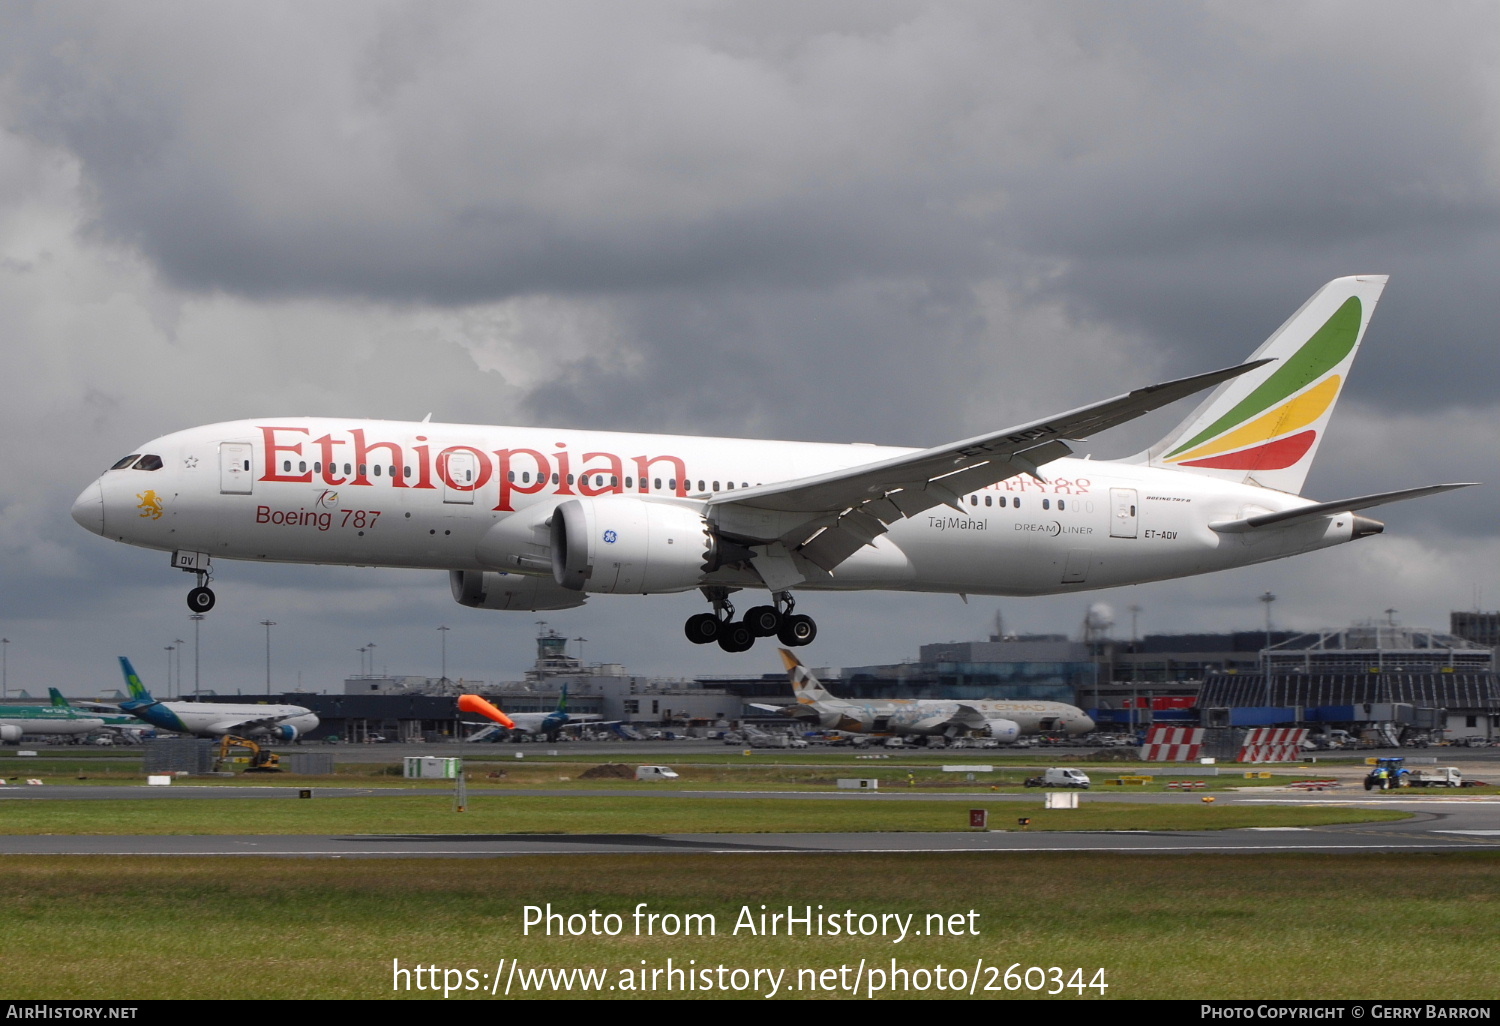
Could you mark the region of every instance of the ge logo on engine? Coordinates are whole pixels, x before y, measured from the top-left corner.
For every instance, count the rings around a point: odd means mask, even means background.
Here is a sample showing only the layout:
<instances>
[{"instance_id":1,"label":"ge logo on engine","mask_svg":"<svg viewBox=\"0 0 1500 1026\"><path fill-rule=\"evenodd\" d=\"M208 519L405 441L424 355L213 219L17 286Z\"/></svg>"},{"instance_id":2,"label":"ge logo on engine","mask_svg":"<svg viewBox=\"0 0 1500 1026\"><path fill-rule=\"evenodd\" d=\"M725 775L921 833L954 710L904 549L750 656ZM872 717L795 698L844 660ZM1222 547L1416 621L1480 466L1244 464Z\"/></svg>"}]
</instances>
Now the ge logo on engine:
<instances>
[{"instance_id":1,"label":"ge logo on engine","mask_svg":"<svg viewBox=\"0 0 1500 1026\"><path fill-rule=\"evenodd\" d=\"M617 533L613 530L608 530L603 533L603 541L607 543L615 543L617 540Z\"/></svg>"}]
</instances>

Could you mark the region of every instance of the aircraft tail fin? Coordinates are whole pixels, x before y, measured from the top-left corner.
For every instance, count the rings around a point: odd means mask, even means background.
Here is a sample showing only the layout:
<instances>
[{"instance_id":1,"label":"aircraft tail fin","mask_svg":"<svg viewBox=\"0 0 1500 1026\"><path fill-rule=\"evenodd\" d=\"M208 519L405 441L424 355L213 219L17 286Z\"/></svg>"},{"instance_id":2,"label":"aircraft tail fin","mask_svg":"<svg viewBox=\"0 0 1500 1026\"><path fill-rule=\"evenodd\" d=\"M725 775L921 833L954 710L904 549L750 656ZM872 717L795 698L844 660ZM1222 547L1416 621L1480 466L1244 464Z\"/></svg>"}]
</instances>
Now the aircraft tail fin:
<instances>
[{"instance_id":1,"label":"aircraft tail fin","mask_svg":"<svg viewBox=\"0 0 1500 1026\"><path fill-rule=\"evenodd\" d=\"M124 657L118 657L130 695L130 701L121 704L122 709L140 705L153 705L156 701L143 684L128 658Z\"/></svg>"},{"instance_id":2,"label":"aircraft tail fin","mask_svg":"<svg viewBox=\"0 0 1500 1026\"><path fill-rule=\"evenodd\" d=\"M562 684L559 700L555 711L566 716L568 712L567 706L568 704L568 688L567 684Z\"/></svg>"},{"instance_id":3,"label":"aircraft tail fin","mask_svg":"<svg viewBox=\"0 0 1500 1026\"><path fill-rule=\"evenodd\" d=\"M801 703L809 703L835 698L821 684L817 679L792 653L785 649L779 649L797 700Z\"/></svg>"},{"instance_id":4,"label":"aircraft tail fin","mask_svg":"<svg viewBox=\"0 0 1500 1026\"><path fill-rule=\"evenodd\" d=\"M1174 468L1299 495L1387 277L1382 275L1362 275L1334 279L1318 291L1250 357L1272 361L1263 367L1222 384L1177 428L1137 459L1157 467Z\"/></svg>"},{"instance_id":5,"label":"aircraft tail fin","mask_svg":"<svg viewBox=\"0 0 1500 1026\"><path fill-rule=\"evenodd\" d=\"M70 704L66 697L55 687L49 687L50 703L53 708L71 708Z\"/></svg>"}]
</instances>

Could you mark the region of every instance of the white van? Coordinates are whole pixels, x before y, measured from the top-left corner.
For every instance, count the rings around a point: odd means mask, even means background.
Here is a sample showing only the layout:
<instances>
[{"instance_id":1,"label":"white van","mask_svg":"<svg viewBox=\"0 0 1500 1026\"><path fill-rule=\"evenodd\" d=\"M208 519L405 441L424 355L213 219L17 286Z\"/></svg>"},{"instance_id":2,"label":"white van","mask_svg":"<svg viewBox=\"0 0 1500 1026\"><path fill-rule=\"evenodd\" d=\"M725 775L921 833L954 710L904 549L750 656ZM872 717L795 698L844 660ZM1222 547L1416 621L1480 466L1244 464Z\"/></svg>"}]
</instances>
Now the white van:
<instances>
[{"instance_id":1,"label":"white van","mask_svg":"<svg viewBox=\"0 0 1500 1026\"><path fill-rule=\"evenodd\" d=\"M1072 768L1061 768L1056 767L1046 769L1041 776L1030 778L1025 781L1025 787L1050 787L1073 788L1087 790L1090 786L1090 778L1080 770Z\"/></svg>"},{"instance_id":2,"label":"white van","mask_svg":"<svg viewBox=\"0 0 1500 1026\"><path fill-rule=\"evenodd\" d=\"M657 765L641 765L636 768L635 775L635 781L652 781L675 780L679 778L679 774L668 767Z\"/></svg>"}]
</instances>

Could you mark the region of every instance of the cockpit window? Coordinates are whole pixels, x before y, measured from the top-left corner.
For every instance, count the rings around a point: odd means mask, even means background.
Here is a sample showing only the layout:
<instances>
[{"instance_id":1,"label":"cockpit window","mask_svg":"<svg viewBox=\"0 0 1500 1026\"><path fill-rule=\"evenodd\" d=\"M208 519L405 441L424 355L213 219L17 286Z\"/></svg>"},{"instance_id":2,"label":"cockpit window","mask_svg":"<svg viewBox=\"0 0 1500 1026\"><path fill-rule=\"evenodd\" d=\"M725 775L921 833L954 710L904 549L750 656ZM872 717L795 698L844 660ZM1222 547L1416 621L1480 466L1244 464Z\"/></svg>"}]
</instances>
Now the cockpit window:
<instances>
[{"instance_id":1,"label":"cockpit window","mask_svg":"<svg viewBox=\"0 0 1500 1026\"><path fill-rule=\"evenodd\" d=\"M141 471L153 471L162 469L163 465L163 461L159 455L147 454L142 456L137 464L132 468Z\"/></svg>"},{"instance_id":2,"label":"cockpit window","mask_svg":"<svg viewBox=\"0 0 1500 1026\"><path fill-rule=\"evenodd\" d=\"M121 470L129 467L139 458L140 454L131 454L121 459L109 469L112 470Z\"/></svg>"}]
</instances>

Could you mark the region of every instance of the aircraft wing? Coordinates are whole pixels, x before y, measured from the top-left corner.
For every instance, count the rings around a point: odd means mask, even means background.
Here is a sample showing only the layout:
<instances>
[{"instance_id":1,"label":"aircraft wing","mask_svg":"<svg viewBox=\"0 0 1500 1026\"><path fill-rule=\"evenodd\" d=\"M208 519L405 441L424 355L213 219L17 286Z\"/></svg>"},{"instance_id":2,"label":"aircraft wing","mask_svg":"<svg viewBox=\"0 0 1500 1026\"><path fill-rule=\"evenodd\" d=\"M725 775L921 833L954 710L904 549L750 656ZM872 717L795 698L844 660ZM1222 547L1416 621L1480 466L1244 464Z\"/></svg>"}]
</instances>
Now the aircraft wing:
<instances>
[{"instance_id":1,"label":"aircraft wing","mask_svg":"<svg viewBox=\"0 0 1500 1026\"><path fill-rule=\"evenodd\" d=\"M215 735L229 734L242 735L272 728L294 717L289 715L280 715L245 719L228 719L215 722L207 729Z\"/></svg>"},{"instance_id":2,"label":"aircraft wing","mask_svg":"<svg viewBox=\"0 0 1500 1026\"><path fill-rule=\"evenodd\" d=\"M751 546L764 545L766 550L754 553L753 564L774 591L822 573L828 573L899 520L944 504L962 510L960 499L966 493L1024 473L1040 478L1040 467L1073 452L1064 440L1080 440L1245 373L1269 361L1262 360L1142 388L1112 399L1025 424L861 466L780 483L716 494L708 500L712 515L724 536Z\"/></svg>"}]
</instances>

